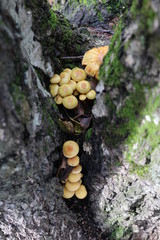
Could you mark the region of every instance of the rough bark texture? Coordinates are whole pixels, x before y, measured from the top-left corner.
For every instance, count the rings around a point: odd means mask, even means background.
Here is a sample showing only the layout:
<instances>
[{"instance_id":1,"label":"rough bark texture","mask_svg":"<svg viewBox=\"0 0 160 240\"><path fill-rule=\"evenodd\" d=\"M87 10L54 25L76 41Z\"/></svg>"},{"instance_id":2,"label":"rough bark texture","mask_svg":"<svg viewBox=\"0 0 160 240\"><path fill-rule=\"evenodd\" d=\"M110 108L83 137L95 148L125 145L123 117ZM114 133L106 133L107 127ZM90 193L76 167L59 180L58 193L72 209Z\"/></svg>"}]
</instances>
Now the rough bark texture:
<instances>
[{"instance_id":1,"label":"rough bark texture","mask_svg":"<svg viewBox=\"0 0 160 240\"><path fill-rule=\"evenodd\" d=\"M160 124L160 75L159 50L160 5L159 0L134 1L132 10L125 22L125 28L121 25L110 48L112 52L108 55L101 70L101 76L105 82L105 86L101 83L97 88L98 94L96 103L93 109L93 125L86 135L77 140L82 147L80 153L84 176L84 182L88 190L88 197L83 201L71 200L65 202L62 198L62 188L56 176L62 144L69 137L60 131L56 119L59 113L47 90L49 76L53 74L55 69L62 69L62 63L59 58L67 54L82 53L84 49L82 39L79 43L79 38L73 37L72 32L68 34L69 26L63 18L51 13L45 1L35 0L26 2L27 8L22 0L10 0L0 2L0 51L0 77L1 83L0 96L0 234L1 240L32 239L83 239L123 239L158 240L160 235L160 165L159 161L160 148L159 144Z\"/></svg>"}]
</instances>

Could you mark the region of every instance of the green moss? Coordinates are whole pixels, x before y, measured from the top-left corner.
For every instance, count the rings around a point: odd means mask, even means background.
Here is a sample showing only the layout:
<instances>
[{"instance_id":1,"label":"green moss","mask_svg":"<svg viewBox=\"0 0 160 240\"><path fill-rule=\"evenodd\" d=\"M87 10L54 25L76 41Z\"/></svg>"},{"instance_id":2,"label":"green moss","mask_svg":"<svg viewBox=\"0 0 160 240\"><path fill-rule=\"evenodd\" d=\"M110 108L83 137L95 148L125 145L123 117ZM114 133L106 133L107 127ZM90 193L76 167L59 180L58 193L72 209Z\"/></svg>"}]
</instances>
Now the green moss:
<instances>
[{"instance_id":1,"label":"green moss","mask_svg":"<svg viewBox=\"0 0 160 240\"><path fill-rule=\"evenodd\" d=\"M48 136L49 134L52 138L54 136L54 132L53 131L55 127L55 123L52 118L49 112L43 104L42 108L43 116L43 121L46 123L48 123Z\"/></svg>"},{"instance_id":2,"label":"green moss","mask_svg":"<svg viewBox=\"0 0 160 240\"><path fill-rule=\"evenodd\" d=\"M119 226L115 227L115 228L112 232L111 237L110 235L110 240L122 240L125 230L126 229L122 226Z\"/></svg>"},{"instance_id":3,"label":"green moss","mask_svg":"<svg viewBox=\"0 0 160 240\"><path fill-rule=\"evenodd\" d=\"M57 17L55 13L50 9L50 20L49 18L48 22L52 28L54 30L55 30L57 25L59 22Z\"/></svg>"},{"instance_id":4,"label":"green moss","mask_svg":"<svg viewBox=\"0 0 160 240\"><path fill-rule=\"evenodd\" d=\"M89 141L92 135L93 129L91 128L89 128L85 134L85 141Z\"/></svg>"}]
</instances>

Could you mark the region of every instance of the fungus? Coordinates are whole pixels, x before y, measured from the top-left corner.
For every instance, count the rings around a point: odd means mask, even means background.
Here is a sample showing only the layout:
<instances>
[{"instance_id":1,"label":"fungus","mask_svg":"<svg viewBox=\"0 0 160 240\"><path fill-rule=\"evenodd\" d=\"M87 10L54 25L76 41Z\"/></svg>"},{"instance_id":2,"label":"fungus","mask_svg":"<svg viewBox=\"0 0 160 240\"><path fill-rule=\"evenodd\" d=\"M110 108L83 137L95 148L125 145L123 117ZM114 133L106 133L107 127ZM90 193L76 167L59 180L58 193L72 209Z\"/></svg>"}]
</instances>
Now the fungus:
<instances>
[{"instance_id":1,"label":"fungus","mask_svg":"<svg viewBox=\"0 0 160 240\"><path fill-rule=\"evenodd\" d=\"M77 67L72 69L71 77L74 81L78 82L83 80L86 79L87 75L85 71L84 70Z\"/></svg>"},{"instance_id":2,"label":"fungus","mask_svg":"<svg viewBox=\"0 0 160 240\"><path fill-rule=\"evenodd\" d=\"M50 90L51 95L54 97L58 94L59 87L58 84L50 84L49 88Z\"/></svg>"},{"instance_id":3,"label":"fungus","mask_svg":"<svg viewBox=\"0 0 160 240\"><path fill-rule=\"evenodd\" d=\"M86 95L86 97L90 100L94 100L96 98L96 94L95 90L93 90L89 91Z\"/></svg>"},{"instance_id":4,"label":"fungus","mask_svg":"<svg viewBox=\"0 0 160 240\"><path fill-rule=\"evenodd\" d=\"M65 97L71 95L73 92L73 90L71 86L67 84L63 84L63 85L59 87L59 91L58 92L61 97Z\"/></svg>"},{"instance_id":5,"label":"fungus","mask_svg":"<svg viewBox=\"0 0 160 240\"><path fill-rule=\"evenodd\" d=\"M60 86L64 84L67 84L70 80L70 74L67 72L63 72L60 74L61 80L59 83Z\"/></svg>"},{"instance_id":6,"label":"fungus","mask_svg":"<svg viewBox=\"0 0 160 240\"><path fill-rule=\"evenodd\" d=\"M73 93L76 97L77 95L78 97L79 93L76 88Z\"/></svg>"},{"instance_id":7,"label":"fungus","mask_svg":"<svg viewBox=\"0 0 160 240\"><path fill-rule=\"evenodd\" d=\"M79 92L83 94L88 93L90 91L91 87L90 83L88 81L84 80L79 82L78 82L76 87Z\"/></svg>"},{"instance_id":8,"label":"fungus","mask_svg":"<svg viewBox=\"0 0 160 240\"><path fill-rule=\"evenodd\" d=\"M63 100L63 98L59 95L57 95L54 99L57 105L58 105L62 104Z\"/></svg>"},{"instance_id":9,"label":"fungus","mask_svg":"<svg viewBox=\"0 0 160 240\"><path fill-rule=\"evenodd\" d=\"M84 199L87 195L87 191L85 186L83 185L81 185L78 190L74 190L77 192L75 192L75 196L79 199Z\"/></svg>"},{"instance_id":10,"label":"fungus","mask_svg":"<svg viewBox=\"0 0 160 240\"><path fill-rule=\"evenodd\" d=\"M72 169L72 173L75 174L80 173L82 171L82 167L79 163L77 166Z\"/></svg>"},{"instance_id":11,"label":"fungus","mask_svg":"<svg viewBox=\"0 0 160 240\"><path fill-rule=\"evenodd\" d=\"M76 156L79 152L79 147L77 143L75 141L69 140L70 141L66 141L63 145L63 155L68 158L72 158Z\"/></svg>"},{"instance_id":12,"label":"fungus","mask_svg":"<svg viewBox=\"0 0 160 240\"><path fill-rule=\"evenodd\" d=\"M76 89L76 82L72 80L70 80L68 84L68 85L72 87L73 91Z\"/></svg>"},{"instance_id":13,"label":"fungus","mask_svg":"<svg viewBox=\"0 0 160 240\"><path fill-rule=\"evenodd\" d=\"M74 196L74 192L72 190L72 192L67 189L64 187L63 190L63 198L69 199L70 198Z\"/></svg>"},{"instance_id":14,"label":"fungus","mask_svg":"<svg viewBox=\"0 0 160 240\"><path fill-rule=\"evenodd\" d=\"M73 166L74 167L78 165L80 161L80 158L77 156L76 156L72 158L69 158L68 157L67 162L69 166Z\"/></svg>"},{"instance_id":15,"label":"fungus","mask_svg":"<svg viewBox=\"0 0 160 240\"><path fill-rule=\"evenodd\" d=\"M98 80L97 75L97 74L99 70L99 68L103 61L104 56L106 55L109 49L109 47L107 46L102 46L104 47L94 48L86 52L83 57L82 61L82 65L86 65L86 66L85 70L87 74L91 76L95 76Z\"/></svg>"},{"instance_id":16,"label":"fungus","mask_svg":"<svg viewBox=\"0 0 160 240\"><path fill-rule=\"evenodd\" d=\"M63 70L63 72L67 72L70 76L72 71L72 70L68 68L67 68Z\"/></svg>"},{"instance_id":17,"label":"fungus","mask_svg":"<svg viewBox=\"0 0 160 240\"><path fill-rule=\"evenodd\" d=\"M61 77L57 74L54 74L54 75L50 80L51 83L59 83L61 81Z\"/></svg>"},{"instance_id":18,"label":"fungus","mask_svg":"<svg viewBox=\"0 0 160 240\"><path fill-rule=\"evenodd\" d=\"M84 94L80 94L79 96L79 100L82 101L86 100L86 95Z\"/></svg>"},{"instance_id":19,"label":"fungus","mask_svg":"<svg viewBox=\"0 0 160 240\"><path fill-rule=\"evenodd\" d=\"M78 190L80 186L82 181L81 180L81 179L77 182L71 183L73 182L67 181L65 184L65 188L69 191L73 192Z\"/></svg>"},{"instance_id":20,"label":"fungus","mask_svg":"<svg viewBox=\"0 0 160 240\"><path fill-rule=\"evenodd\" d=\"M68 109L73 109L77 107L78 103L78 101L76 97L72 95L70 96L64 97L63 100L63 106Z\"/></svg>"},{"instance_id":21,"label":"fungus","mask_svg":"<svg viewBox=\"0 0 160 240\"><path fill-rule=\"evenodd\" d=\"M81 173L77 173L77 174L70 173L68 179L70 182L77 182L81 179L82 175Z\"/></svg>"}]
</instances>

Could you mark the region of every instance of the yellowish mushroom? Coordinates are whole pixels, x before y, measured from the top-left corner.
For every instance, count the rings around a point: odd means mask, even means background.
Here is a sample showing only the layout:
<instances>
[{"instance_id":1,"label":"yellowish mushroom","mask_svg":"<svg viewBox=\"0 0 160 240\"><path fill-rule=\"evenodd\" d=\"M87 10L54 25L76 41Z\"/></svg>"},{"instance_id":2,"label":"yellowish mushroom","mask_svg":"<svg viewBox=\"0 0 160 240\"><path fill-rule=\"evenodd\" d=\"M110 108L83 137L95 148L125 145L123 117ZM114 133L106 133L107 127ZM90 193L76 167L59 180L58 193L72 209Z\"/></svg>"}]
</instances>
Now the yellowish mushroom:
<instances>
[{"instance_id":1,"label":"yellowish mushroom","mask_svg":"<svg viewBox=\"0 0 160 240\"><path fill-rule=\"evenodd\" d=\"M84 94L80 94L79 96L79 100L82 101L86 100L86 95Z\"/></svg>"},{"instance_id":2,"label":"yellowish mushroom","mask_svg":"<svg viewBox=\"0 0 160 240\"><path fill-rule=\"evenodd\" d=\"M96 92L93 90L89 91L86 95L86 97L90 100L94 100L96 97Z\"/></svg>"},{"instance_id":3,"label":"yellowish mushroom","mask_svg":"<svg viewBox=\"0 0 160 240\"><path fill-rule=\"evenodd\" d=\"M54 99L57 105L58 105L62 104L63 100L63 98L59 95L57 95Z\"/></svg>"},{"instance_id":4,"label":"yellowish mushroom","mask_svg":"<svg viewBox=\"0 0 160 240\"><path fill-rule=\"evenodd\" d=\"M73 93L73 95L78 96L79 94L79 93L76 88Z\"/></svg>"},{"instance_id":5,"label":"yellowish mushroom","mask_svg":"<svg viewBox=\"0 0 160 240\"><path fill-rule=\"evenodd\" d=\"M67 84L63 84L63 85L59 87L59 91L58 92L61 97L65 97L71 95L72 95L73 91L72 87L71 86Z\"/></svg>"},{"instance_id":6,"label":"yellowish mushroom","mask_svg":"<svg viewBox=\"0 0 160 240\"><path fill-rule=\"evenodd\" d=\"M79 199L84 199L87 195L87 191L85 186L83 185L81 185L78 190L74 190L77 192L75 192L75 196Z\"/></svg>"},{"instance_id":7,"label":"yellowish mushroom","mask_svg":"<svg viewBox=\"0 0 160 240\"><path fill-rule=\"evenodd\" d=\"M77 67L72 69L71 77L74 81L78 82L83 80L86 79L87 75L85 71L82 69Z\"/></svg>"},{"instance_id":8,"label":"yellowish mushroom","mask_svg":"<svg viewBox=\"0 0 160 240\"><path fill-rule=\"evenodd\" d=\"M78 103L78 101L76 97L72 95L68 96L63 98L63 106L68 109L73 109L77 107Z\"/></svg>"},{"instance_id":9,"label":"yellowish mushroom","mask_svg":"<svg viewBox=\"0 0 160 240\"><path fill-rule=\"evenodd\" d=\"M50 84L49 88L50 90L51 95L54 97L58 94L59 87L58 84Z\"/></svg>"},{"instance_id":10,"label":"yellowish mushroom","mask_svg":"<svg viewBox=\"0 0 160 240\"><path fill-rule=\"evenodd\" d=\"M89 92L91 88L91 86L89 82L85 80L78 82L76 87L79 92L83 94L85 94Z\"/></svg>"},{"instance_id":11,"label":"yellowish mushroom","mask_svg":"<svg viewBox=\"0 0 160 240\"><path fill-rule=\"evenodd\" d=\"M61 81L61 77L57 74L54 74L54 75L50 80L51 83L59 83Z\"/></svg>"},{"instance_id":12,"label":"yellowish mushroom","mask_svg":"<svg viewBox=\"0 0 160 240\"><path fill-rule=\"evenodd\" d=\"M68 179L70 182L78 182L81 178L82 177L81 173L77 173L77 174L70 173Z\"/></svg>"},{"instance_id":13,"label":"yellowish mushroom","mask_svg":"<svg viewBox=\"0 0 160 240\"><path fill-rule=\"evenodd\" d=\"M65 184L65 188L69 191L73 192L78 190L80 186L82 181L80 180L77 182L71 183L73 182L67 181Z\"/></svg>"},{"instance_id":14,"label":"yellowish mushroom","mask_svg":"<svg viewBox=\"0 0 160 240\"><path fill-rule=\"evenodd\" d=\"M63 190L63 198L64 198L68 199L73 197L74 195L74 191L72 191L72 192L67 189L64 187Z\"/></svg>"},{"instance_id":15,"label":"yellowish mushroom","mask_svg":"<svg viewBox=\"0 0 160 240\"><path fill-rule=\"evenodd\" d=\"M72 158L76 156L79 152L79 147L77 143L75 141L69 140L70 141L66 141L63 145L63 155L68 158Z\"/></svg>"},{"instance_id":16,"label":"yellowish mushroom","mask_svg":"<svg viewBox=\"0 0 160 240\"><path fill-rule=\"evenodd\" d=\"M80 160L79 156L76 156L72 158L68 158L67 161L68 165L71 166L75 167L76 166L79 164Z\"/></svg>"},{"instance_id":17,"label":"yellowish mushroom","mask_svg":"<svg viewBox=\"0 0 160 240\"><path fill-rule=\"evenodd\" d=\"M69 85L72 87L73 91L76 89L76 82L72 80L70 80L68 84Z\"/></svg>"},{"instance_id":18,"label":"yellowish mushroom","mask_svg":"<svg viewBox=\"0 0 160 240\"><path fill-rule=\"evenodd\" d=\"M72 169L72 173L75 174L80 173L82 170L82 166L79 164Z\"/></svg>"},{"instance_id":19,"label":"yellowish mushroom","mask_svg":"<svg viewBox=\"0 0 160 240\"><path fill-rule=\"evenodd\" d=\"M59 83L60 86L64 84L67 84L70 80L70 74L66 72L63 72L60 74L61 80Z\"/></svg>"}]
</instances>

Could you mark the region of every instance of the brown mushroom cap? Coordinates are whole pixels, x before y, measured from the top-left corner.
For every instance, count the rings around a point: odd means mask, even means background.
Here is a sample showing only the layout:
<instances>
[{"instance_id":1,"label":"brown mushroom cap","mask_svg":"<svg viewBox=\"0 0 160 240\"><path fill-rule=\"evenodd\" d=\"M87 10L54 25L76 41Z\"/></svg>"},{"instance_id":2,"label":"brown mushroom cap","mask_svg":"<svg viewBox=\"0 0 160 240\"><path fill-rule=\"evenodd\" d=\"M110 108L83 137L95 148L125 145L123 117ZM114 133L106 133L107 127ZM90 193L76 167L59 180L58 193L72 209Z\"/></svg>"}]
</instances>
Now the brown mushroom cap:
<instances>
[{"instance_id":1,"label":"brown mushroom cap","mask_svg":"<svg viewBox=\"0 0 160 240\"><path fill-rule=\"evenodd\" d=\"M51 83L59 83L61 81L61 77L57 74L54 74L54 75L50 80Z\"/></svg>"},{"instance_id":2,"label":"brown mushroom cap","mask_svg":"<svg viewBox=\"0 0 160 240\"><path fill-rule=\"evenodd\" d=\"M68 165L71 166L75 167L76 166L79 164L80 160L79 156L76 156L72 158L68 158L67 161Z\"/></svg>"},{"instance_id":3,"label":"brown mushroom cap","mask_svg":"<svg viewBox=\"0 0 160 240\"><path fill-rule=\"evenodd\" d=\"M73 182L67 181L65 184L65 188L69 191L73 192L79 189L80 186L82 181L80 180L77 182L71 183Z\"/></svg>"},{"instance_id":4,"label":"brown mushroom cap","mask_svg":"<svg viewBox=\"0 0 160 240\"><path fill-rule=\"evenodd\" d=\"M68 180L71 182L78 182L81 178L81 176L82 178L81 173L77 173L77 174L70 173L68 177Z\"/></svg>"},{"instance_id":5,"label":"brown mushroom cap","mask_svg":"<svg viewBox=\"0 0 160 240\"><path fill-rule=\"evenodd\" d=\"M73 90L71 86L67 84L63 84L63 85L59 87L59 91L58 92L61 97L65 97L71 95L73 92Z\"/></svg>"},{"instance_id":6,"label":"brown mushroom cap","mask_svg":"<svg viewBox=\"0 0 160 240\"><path fill-rule=\"evenodd\" d=\"M76 97L72 95L68 96L63 98L63 106L68 109L73 109L77 107L78 103L78 101Z\"/></svg>"},{"instance_id":7,"label":"brown mushroom cap","mask_svg":"<svg viewBox=\"0 0 160 240\"><path fill-rule=\"evenodd\" d=\"M63 100L63 98L59 95L57 95L54 99L57 105L58 105L62 104Z\"/></svg>"},{"instance_id":8,"label":"brown mushroom cap","mask_svg":"<svg viewBox=\"0 0 160 240\"><path fill-rule=\"evenodd\" d=\"M85 101L87 97L85 96L87 95L81 94L79 96L79 100L81 101Z\"/></svg>"},{"instance_id":9,"label":"brown mushroom cap","mask_svg":"<svg viewBox=\"0 0 160 240\"><path fill-rule=\"evenodd\" d=\"M86 95L87 98L91 100L94 100L96 98L96 94L95 90L90 90L92 91L89 91Z\"/></svg>"},{"instance_id":10,"label":"brown mushroom cap","mask_svg":"<svg viewBox=\"0 0 160 240\"><path fill-rule=\"evenodd\" d=\"M87 195L87 191L85 186L83 185L81 185L77 191L76 189L75 196L79 199L84 199Z\"/></svg>"},{"instance_id":11,"label":"brown mushroom cap","mask_svg":"<svg viewBox=\"0 0 160 240\"><path fill-rule=\"evenodd\" d=\"M72 173L75 174L80 173L82 170L82 166L79 164L72 169Z\"/></svg>"},{"instance_id":12,"label":"brown mushroom cap","mask_svg":"<svg viewBox=\"0 0 160 240\"><path fill-rule=\"evenodd\" d=\"M90 91L91 87L90 83L88 81L84 80L79 82L78 82L76 87L79 92L83 94L88 93Z\"/></svg>"},{"instance_id":13,"label":"brown mushroom cap","mask_svg":"<svg viewBox=\"0 0 160 240\"><path fill-rule=\"evenodd\" d=\"M79 147L77 143L75 141L69 140L70 141L66 141L63 145L63 155L68 158L72 158L76 156L79 152Z\"/></svg>"},{"instance_id":14,"label":"brown mushroom cap","mask_svg":"<svg viewBox=\"0 0 160 240\"><path fill-rule=\"evenodd\" d=\"M58 84L50 84L49 88L50 90L51 95L54 97L58 94L59 87Z\"/></svg>"},{"instance_id":15,"label":"brown mushroom cap","mask_svg":"<svg viewBox=\"0 0 160 240\"><path fill-rule=\"evenodd\" d=\"M59 83L60 86L64 84L67 84L70 80L70 74L67 72L63 72L60 74L61 80Z\"/></svg>"},{"instance_id":16,"label":"brown mushroom cap","mask_svg":"<svg viewBox=\"0 0 160 240\"><path fill-rule=\"evenodd\" d=\"M86 79L87 75L85 71L82 69L77 67L72 69L71 77L74 81L78 82L83 80Z\"/></svg>"},{"instance_id":17,"label":"brown mushroom cap","mask_svg":"<svg viewBox=\"0 0 160 240\"><path fill-rule=\"evenodd\" d=\"M70 80L68 84L69 85L72 87L73 91L76 89L76 82L72 80Z\"/></svg>"},{"instance_id":18,"label":"brown mushroom cap","mask_svg":"<svg viewBox=\"0 0 160 240\"><path fill-rule=\"evenodd\" d=\"M76 88L73 92L74 95L77 96L79 95L79 93Z\"/></svg>"},{"instance_id":19,"label":"brown mushroom cap","mask_svg":"<svg viewBox=\"0 0 160 240\"><path fill-rule=\"evenodd\" d=\"M74 192L72 190L72 192L67 189L64 187L63 190L63 198L69 199L70 198L74 196Z\"/></svg>"}]
</instances>

